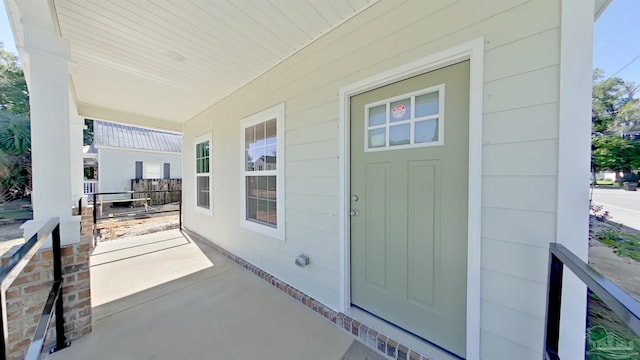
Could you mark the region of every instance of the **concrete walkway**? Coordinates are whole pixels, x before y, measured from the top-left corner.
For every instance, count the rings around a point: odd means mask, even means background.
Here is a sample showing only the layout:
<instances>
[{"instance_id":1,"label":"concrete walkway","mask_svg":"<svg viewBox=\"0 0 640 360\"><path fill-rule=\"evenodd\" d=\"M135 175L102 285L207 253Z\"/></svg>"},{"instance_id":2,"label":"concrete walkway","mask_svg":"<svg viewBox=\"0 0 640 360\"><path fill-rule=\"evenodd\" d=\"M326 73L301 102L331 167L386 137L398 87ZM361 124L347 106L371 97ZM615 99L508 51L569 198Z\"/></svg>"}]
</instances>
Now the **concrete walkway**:
<instances>
[{"instance_id":1,"label":"concrete walkway","mask_svg":"<svg viewBox=\"0 0 640 360\"><path fill-rule=\"evenodd\" d=\"M177 230L99 244L91 258L92 298L94 302L94 322L93 333L74 341L70 347L47 357L56 360L90 359L94 360L111 359L340 359L352 343L352 337L329 322L205 245L200 245Z\"/></svg>"},{"instance_id":2,"label":"concrete walkway","mask_svg":"<svg viewBox=\"0 0 640 360\"><path fill-rule=\"evenodd\" d=\"M630 227L640 231L640 191L633 192L620 189L594 188L593 191L593 202L602 205L607 212L608 210L611 216L610 221Z\"/></svg>"}]
</instances>

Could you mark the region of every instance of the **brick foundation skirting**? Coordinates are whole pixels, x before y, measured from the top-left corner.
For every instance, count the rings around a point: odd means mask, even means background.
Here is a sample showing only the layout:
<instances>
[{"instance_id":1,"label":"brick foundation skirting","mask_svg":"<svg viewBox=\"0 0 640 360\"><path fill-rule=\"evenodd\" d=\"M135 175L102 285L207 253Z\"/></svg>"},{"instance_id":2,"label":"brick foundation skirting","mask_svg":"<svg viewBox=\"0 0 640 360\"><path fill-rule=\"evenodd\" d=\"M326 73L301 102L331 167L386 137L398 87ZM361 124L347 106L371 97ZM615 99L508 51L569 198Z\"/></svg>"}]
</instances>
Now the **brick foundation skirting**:
<instances>
[{"instance_id":1,"label":"brick foundation skirting","mask_svg":"<svg viewBox=\"0 0 640 360\"><path fill-rule=\"evenodd\" d=\"M6 343L7 359L23 359L33 336L53 281L53 254L51 249L40 249L31 259L27 265L7 290L5 295L6 303L8 342ZM62 289L65 323L65 335L68 340L73 340L91 332L91 302L89 257L93 247L92 226L92 208L84 208L82 212L81 234L80 243L61 247L63 285ZM48 331L44 349L48 349L55 344L55 321L51 321ZM3 263L11 254L7 253L2 256Z\"/></svg>"},{"instance_id":2,"label":"brick foundation skirting","mask_svg":"<svg viewBox=\"0 0 640 360\"><path fill-rule=\"evenodd\" d=\"M433 360L411 349L407 346L385 335L380 331L376 330L365 325L343 313L335 311L299 290L248 262L198 234L189 230L185 230L189 235L204 244L211 247L224 256L296 300L315 312L321 315L339 328L356 337L363 343L383 354L394 359L401 360Z\"/></svg>"}]
</instances>

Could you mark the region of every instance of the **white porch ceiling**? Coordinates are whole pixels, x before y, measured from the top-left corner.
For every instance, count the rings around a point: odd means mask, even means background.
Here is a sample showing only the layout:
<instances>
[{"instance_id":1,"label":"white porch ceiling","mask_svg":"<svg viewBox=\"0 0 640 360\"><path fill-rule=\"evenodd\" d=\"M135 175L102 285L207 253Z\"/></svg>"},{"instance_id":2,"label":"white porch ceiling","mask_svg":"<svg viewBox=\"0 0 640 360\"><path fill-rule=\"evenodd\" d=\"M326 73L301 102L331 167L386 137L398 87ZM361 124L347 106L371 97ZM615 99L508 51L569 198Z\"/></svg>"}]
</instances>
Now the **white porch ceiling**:
<instances>
[{"instance_id":1,"label":"white porch ceiling","mask_svg":"<svg viewBox=\"0 0 640 360\"><path fill-rule=\"evenodd\" d=\"M187 1L165 0L130 1L122 0L53 0L61 36L70 42L72 58L76 65L72 78L80 108L93 108L182 123L239 88L378 0L193 0Z\"/></svg>"}]
</instances>

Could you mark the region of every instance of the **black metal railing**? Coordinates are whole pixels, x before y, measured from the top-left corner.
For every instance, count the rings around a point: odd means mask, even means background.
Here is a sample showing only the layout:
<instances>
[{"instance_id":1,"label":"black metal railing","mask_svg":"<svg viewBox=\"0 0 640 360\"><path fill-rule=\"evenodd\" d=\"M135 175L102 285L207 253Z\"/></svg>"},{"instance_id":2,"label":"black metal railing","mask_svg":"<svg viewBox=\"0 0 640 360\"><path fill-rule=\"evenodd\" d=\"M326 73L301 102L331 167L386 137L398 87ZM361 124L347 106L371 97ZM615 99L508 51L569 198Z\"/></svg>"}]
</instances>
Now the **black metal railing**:
<instances>
[{"instance_id":1,"label":"black metal railing","mask_svg":"<svg viewBox=\"0 0 640 360\"><path fill-rule=\"evenodd\" d=\"M549 360L559 360L559 349L563 271L565 266L582 281L587 287L594 294L616 314L625 325L635 332L636 336L640 335L640 303L628 294L584 262L573 253L561 244L551 243L549 251L549 260L546 320L545 346L544 359Z\"/></svg>"},{"instance_id":2,"label":"black metal railing","mask_svg":"<svg viewBox=\"0 0 640 360\"><path fill-rule=\"evenodd\" d=\"M56 314L56 346L50 350L54 352L63 349L69 345L65 338L63 309L61 249L60 240L60 223L59 218L52 218L43 226L12 255L0 268L0 305L6 301L5 291L18 276L37 252L48 237L51 235L53 256L53 283L33 337L27 353L24 359L38 359L43 346L48 328L53 315ZM1 314L5 306L0 306L0 313L0 333L4 335L0 337L0 359L6 359L7 330L6 315Z\"/></svg>"},{"instance_id":3,"label":"black metal railing","mask_svg":"<svg viewBox=\"0 0 640 360\"><path fill-rule=\"evenodd\" d=\"M144 212L148 214L177 213L178 215L178 223L179 229L182 229L182 193L180 189L173 189L171 190L155 190L135 191L107 192L93 193L91 198L93 203L93 218L94 240L95 242L97 240L96 227L98 221L107 218L126 218L132 216L127 212L120 214L113 214L107 217L99 214L98 207L107 204L132 202L138 205L144 205ZM178 192L177 210L158 210L154 208L150 211L148 209L147 202L149 201L151 194L172 194ZM124 195L129 197L127 198L117 198L103 199L104 196L114 197L112 196ZM134 197L137 195L142 195L142 197Z\"/></svg>"}]
</instances>

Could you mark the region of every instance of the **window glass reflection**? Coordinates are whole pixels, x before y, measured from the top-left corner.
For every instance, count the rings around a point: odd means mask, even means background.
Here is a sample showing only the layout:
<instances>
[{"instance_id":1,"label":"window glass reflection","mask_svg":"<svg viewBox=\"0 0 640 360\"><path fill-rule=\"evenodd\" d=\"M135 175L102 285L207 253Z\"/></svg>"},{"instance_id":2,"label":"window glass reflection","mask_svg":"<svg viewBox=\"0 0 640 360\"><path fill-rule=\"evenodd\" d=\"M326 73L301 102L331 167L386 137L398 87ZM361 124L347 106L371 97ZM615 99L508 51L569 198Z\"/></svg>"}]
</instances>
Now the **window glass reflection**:
<instances>
[{"instance_id":1,"label":"window glass reflection","mask_svg":"<svg viewBox=\"0 0 640 360\"><path fill-rule=\"evenodd\" d=\"M438 114L439 110L439 91L434 92L415 97L415 104L416 108L415 112L417 117L429 116Z\"/></svg>"},{"instance_id":2,"label":"window glass reflection","mask_svg":"<svg viewBox=\"0 0 640 360\"><path fill-rule=\"evenodd\" d=\"M276 170L277 164L277 124L275 119L274 119L245 128L245 171L255 171Z\"/></svg>"},{"instance_id":3,"label":"window glass reflection","mask_svg":"<svg viewBox=\"0 0 640 360\"><path fill-rule=\"evenodd\" d=\"M248 176L246 179L246 192L247 196L246 215L248 220L264 224L275 228L277 224L277 208L276 204L277 198L277 187L276 176Z\"/></svg>"},{"instance_id":4,"label":"window glass reflection","mask_svg":"<svg viewBox=\"0 0 640 360\"><path fill-rule=\"evenodd\" d=\"M369 109L369 126L373 126L382 125L386 123L386 105L382 105L374 107L373 107Z\"/></svg>"},{"instance_id":5,"label":"window glass reflection","mask_svg":"<svg viewBox=\"0 0 640 360\"><path fill-rule=\"evenodd\" d=\"M438 119L432 119L434 120L419 121L415 123L415 143L422 143L438 141Z\"/></svg>"},{"instance_id":6,"label":"window glass reflection","mask_svg":"<svg viewBox=\"0 0 640 360\"><path fill-rule=\"evenodd\" d=\"M410 143L410 124L403 124L401 125L391 126L389 132L389 145L394 146L408 144Z\"/></svg>"},{"instance_id":7,"label":"window glass reflection","mask_svg":"<svg viewBox=\"0 0 640 360\"><path fill-rule=\"evenodd\" d=\"M209 176L197 176L197 189L196 193L197 197L196 202L197 206L209 209L210 205L209 184L210 179Z\"/></svg>"},{"instance_id":8,"label":"window glass reflection","mask_svg":"<svg viewBox=\"0 0 640 360\"><path fill-rule=\"evenodd\" d=\"M210 142L206 141L201 143L196 144L196 173L209 173L209 164Z\"/></svg>"},{"instance_id":9,"label":"window glass reflection","mask_svg":"<svg viewBox=\"0 0 640 360\"><path fill-rule=\"evenodd\" d=\"M384 147L386 144L386 128L381 128L377 129L369 130L369 134L368 145L369 148L373 148Z\"/></svg>"}]
</instances>

